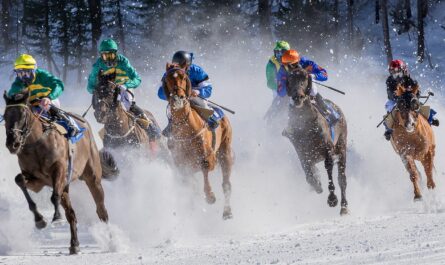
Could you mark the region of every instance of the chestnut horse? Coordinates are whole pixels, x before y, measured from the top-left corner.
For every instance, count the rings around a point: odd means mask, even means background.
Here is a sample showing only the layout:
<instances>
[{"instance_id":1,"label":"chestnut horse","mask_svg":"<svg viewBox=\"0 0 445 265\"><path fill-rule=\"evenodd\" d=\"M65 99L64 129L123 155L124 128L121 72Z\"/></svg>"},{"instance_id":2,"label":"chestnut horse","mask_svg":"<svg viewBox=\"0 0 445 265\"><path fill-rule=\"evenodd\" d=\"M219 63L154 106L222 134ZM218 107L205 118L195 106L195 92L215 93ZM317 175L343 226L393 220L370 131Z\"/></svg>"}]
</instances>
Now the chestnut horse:
<instances>
[{"instance_id":1,"label":"chestnut horse","mask_svg":"<svg viewBox=\"0 0 445 265\"><path fill-rule=\"evenodd\" d=\"M80 140L71 146L66 138L47 124L42 124L37 114L32 113L31 106L27 105L28 93L27 91L10 98L4 95L6 106L4 115L6 132L6 146L12 154L17 154L21 172L15 178L16 183L21 189L34 216L35 225L39 229L46 227L46 221L37 209L36 205L28 193L28 189L37 193L46 185L53 189L51 200L55 209L52 222L60 222L62 219L59 208L60 202L65 211L66 218L70 225L71 235L70 254L76 254L80 251L76 225L77 223L76 216L71 204L69 194L69 182L79 179L84 180L92 195L96 205L96 211L100 220L104 222L108 222L108 215L104 202L104 193L101 183L102 178L113 177L117 175L118 171L111 156L107 153L105 161L98 150L94 141L91 129L88 123L79 117L72 115L82 127L86 128L84 135ZM110 167L115 169L109 172Z\"/></svg>"},{"instance_id":2,"label":"chestnut horse","mask_svg":"<svg viewBox=\"0 0 445 265\"><path fill-rule=\"evenodd\" d=\"M435 150L435 140L434 133L426 118L418 112L421 105L417 96L419 89L418 85L414 87L405 87L402 82L397 88L396 93L398 99L395 110L391 114L393 122L392 127L393 131L391 139L392 146L401 158L409 174L414 187L414 200L420 200L422 197L419 185L419 174L414 160L420 161L424 168L427 178L427 185L428 189L435 189L435 183L433 179L433 174Z\"/></svg>"},{"instance_id":3,"label":"chestnut horse","mask_svg":"<svg viewBox=\"0 0 445 265\"><path fill-rule=\"evenodd\" d=\"M341 209L340 214L343 215L348 213L346 194L346 189L347 181L345 172L346 168L347 132L347 126L345 116L337 105L329 101L333 108L339 113L340 117L334 128L335 136L333 140L328 122L325 119L311 102L309 91L311 79L306 71L301 68L297 68L289 73L287 93L290 99L288 127L283 131L283 135L289 138L297 153L306 176L306 180L314 189L318 193L323 192L316 164L323 161L328 174L329 183L328 184L329 194L327 202L330 207L336 207L338 200L334 192L335 190L332 173L334 164L334 158L338 157L338 180L341 191Z\"/></svg>"},{"instance_id":4,"label":"chestnut horse","mask_svg":"<svg viewBox=\"0 0 445 265\"><path fill-rule=\"evenodd\" d=\"M191 93L191 83L187 73L176 64L167 64L163 87L168 100L171 113L172 135L169 145L173 156L174 163L182 172L187 171L193 173L201 171L204 177L204 190L207 202L212 205L216 199L209 182L209 172L214 170L218 161L222 167L223 181L222 185L225 197L225 201L223 215L224 219L232 218L232 214L230 205L231 187L230 179L233 162L232 145L232 129L229 121L226 116L220 121L220 125L216 130L216 138L214 148L212 146L212 131L208 128L207 124L192 107L189 100Z\"/></svg>"}]
</instances>

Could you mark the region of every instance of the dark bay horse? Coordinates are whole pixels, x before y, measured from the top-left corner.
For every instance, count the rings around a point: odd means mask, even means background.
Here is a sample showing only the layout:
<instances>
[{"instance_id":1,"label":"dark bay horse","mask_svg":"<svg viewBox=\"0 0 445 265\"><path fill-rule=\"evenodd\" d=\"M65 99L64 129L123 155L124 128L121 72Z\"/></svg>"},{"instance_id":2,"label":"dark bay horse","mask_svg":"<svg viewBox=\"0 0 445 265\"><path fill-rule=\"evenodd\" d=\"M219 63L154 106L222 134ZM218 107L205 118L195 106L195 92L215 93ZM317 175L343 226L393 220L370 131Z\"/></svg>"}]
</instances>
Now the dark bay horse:
<instances>
[{"instance_id":1,"label":"dark bay horse","mask_svg":"<svg viewBox=\"0 0 445 265\"><path fill-rule=\"evenodd\" d=\"M70 146L67 139L62 135L41 122L37 114L32 113L31 107L27 105L28 91L10 98L4 95L6 106L4 115L6 132L6 146L12 154L17 154L21 172L15 178L16 183L22 190L29 205L29 209L33 212L36 228L41 229L47 226L44 218L39 212L35 203L28 193L28 189L37 193L46 185L53 189L51 200L55 208L53 222L57 222L62 219L59 208L60 202L65 211L66 218L70 225L71 235L70 254L76 254L80 251L76 225L77 223L76 216L71 204L69 194L69 182L79 179L84 180L92 195L96 205L96 211L100 220L104 222L108 222L108 215L104 202L104 193L101 183L101 178L113 177L117 174L112 157L107 154L107 159L103 159L96 146L89 124L78 116L72 115L82 127L86 128L84 135L78 142ZM103 171L103 165L108 169L115 168L113 171Z\"/></svg>"},{"instance_id":2,"label":"dark bay horse","mask_svg":"<svg viewBox=\"0 0 445 265\"><path fill-rule=\"evenodd\" d=\"M288 82L288 89L287 93L290 98L289 115L288 125L282 134L290 140L294 147L300 160L303 169L305 173L307 182L314 188L317 193L322 193L322 189L319 174L315 164L323 161L328 174L329 182L328 186L329 194L327 202L330 207L335 207L338 203L338 199L334 192L335 188L333 180L333 173L334 159L338 157L338 180L341 191L341 209L340 214L343 215L348 213L346 194L347 181L345 172L346 166L347 136L347 125L344 115L338 106L331 102L330 103L340 115L340 119L336 124L334 130L335 137L333 140L329 125L325 118L323 117L312 103L309 94L311 79L306 71L301 68L297 68L289 73Z\"/></svg>"},{"instance_id":3,"label":"dark bay horse","mask_svg":"<svg viewBox=\"0 0 445 265\"><path fill-rule=\"evenodd\" d=\"M148 126L148 122L152 122L155 126L159 128L158 123L151 112L144 110L145 114L150 121L143 120L127 112L118 100L120 92L119 88L113 83L116 74L112 75L99 75L99 83L94 92L93 97L94 116L98 122L104 124L105 133L103 138L104 148L138 147L145 146L148 150L151 141L161 142L158 140L154 140L150 139L146 131L143 127L142 122L144 126Z\"/></svg>"},{"instance_id":4,"label":"dark bay horse","mask_svg":"<svg viewBox=\"0 0 445 265\"><path fill-rule=\"evenodd\" d=\"M393 133L391 138L391 142L394 149L401 158L409 174L414 187L414 200L420 200L422 197L419 185L419 174L414 160L420 161L424 168L427 178L427 185L428 189L435 189L435 183L433 179L433 174L435 151L435 138L434 133L426 118L418 112L421 105L417 96L419 88L418 86L411 88L406 87L401 83L395 92L398 98L395 110L391 114L393 120L392 125Z\"/></svg>"},{"instance_id":5,"label":"dark bay horse","mask_svg":"<svg viewBox=\"0 0 445 265\"><path fill-rule=\"evenodd\" d=\"M207 123L202 119L196 110L192 108L189 99L191 92L191 82L186 72L175 64L167 64L165 77L163 86L168 100L171 113L172 135L170 146L174 162L181 172L190 171L190 173L201 171L204 177L204 190L207 202L212 205L216 200L209 181L209 172L214 170L218 161L222 167L223 181L222 185L225 197L225 201L223 215L224 219L232 218L232 214L230 205L231 187L230 179L233 162L232 145L232 129L227 116L222 119L218 128L216 129L214 147L212 145L212 132L208 127Z\"/></svg>"}]
</instances>

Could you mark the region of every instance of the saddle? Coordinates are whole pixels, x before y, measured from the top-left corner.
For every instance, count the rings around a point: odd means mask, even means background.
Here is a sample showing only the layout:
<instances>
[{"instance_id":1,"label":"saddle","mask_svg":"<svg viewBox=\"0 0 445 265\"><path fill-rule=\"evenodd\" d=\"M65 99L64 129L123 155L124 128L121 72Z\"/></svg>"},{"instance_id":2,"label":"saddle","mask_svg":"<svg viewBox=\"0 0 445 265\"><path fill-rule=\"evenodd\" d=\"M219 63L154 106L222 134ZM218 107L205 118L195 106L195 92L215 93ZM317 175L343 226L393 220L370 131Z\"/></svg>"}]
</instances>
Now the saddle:
<instances>
[{"instance_id":1,"label":"saddle","mask_svg":"<svg viewBox=\"0 0 445 265\"><path fill-rule=\"evenodd\" d=\"M429 121L431 109L431 107L427 105L421 105L419 109L419 114L420 114L428 121ZM393 129L394 124L394 120L393 115L388 115L385 120L385 123L388 128Z\"/></svg>"}]
</instances>

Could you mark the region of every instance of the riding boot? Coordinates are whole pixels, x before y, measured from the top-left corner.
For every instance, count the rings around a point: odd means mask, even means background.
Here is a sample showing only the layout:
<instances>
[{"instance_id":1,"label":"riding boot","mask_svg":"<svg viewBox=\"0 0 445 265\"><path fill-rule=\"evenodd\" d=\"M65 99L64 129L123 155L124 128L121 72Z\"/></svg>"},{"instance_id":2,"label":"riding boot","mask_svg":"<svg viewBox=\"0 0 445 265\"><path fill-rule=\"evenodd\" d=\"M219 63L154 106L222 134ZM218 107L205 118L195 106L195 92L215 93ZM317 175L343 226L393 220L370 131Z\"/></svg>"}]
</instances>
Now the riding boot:
<instances>
[{"instance_id":1,"label":"riding boot","mask_svg":"<svg viewBox=\"0 0 445 265\"><path fill-rule=\"evenodd\" d=\"M330 108L329 107L323 99L321 95L318 92L315 97L315 103L318 109L322 115L328 122L331 126L333 126L337 123L338 119L335 113L331 112Z\"/></svg>"},{"instance_id":2,"label":"riding boot","mask_svg":"<svg viewBox=\"0 0 445 265\"><path fill-rule=\"evenodd\" d=\"M143 109L138 106L137 106L135 102L134 101L128 110L136 116L138 118L148 122L148 126L147 126L140 124L146 131L151 141L158 140L161 136L160 128L153 123L146 115Z\"/></svg>"},{"instance_id":3,"label":"riding boot","mask_svg":"<svg viewBox=\"0 0 445 265\"><path fill-rule=\"evenodd\" d=\"M385 130L384 135L385 139L388 141L390 140L393 132L393 129L389 128L386 123L385 121L383 124L385 126Z\"/></svg>"},{"instance_id":4,"label":"riding boot","mask_svg":"<svg viewBox=\"0 0 445 265\"><path fill-rule=\"evenodd\" d=\"M209 128L214 131L215 130L218 128L219 124L219 120L217 119L212 115L207 121Z\"/></svg>"},{"instance_id":5,"label":"riding boot","mask_svg":"<svg viewBox=\"0 0 445 265\"><path fill-rule=\"evenodd\" d=\"M63 112L54 108L51 108L50 110L50 114L59 120L64 121L67 127L68 136L69 138L74 137L80 132L80 129L79 129L77 124L75 124L74 120L67 115Z\"/></svg>"},{"instance_id":6,"label":"riding boot","mask_svg":"<svg viewBox=\"0 0 445 265\"><path fill-rule=\"evenodd\" d=\"M431 125L434 126L438 127L439 125L439 120L436 118L432 118Z\"/></svg>"}]
</instances>

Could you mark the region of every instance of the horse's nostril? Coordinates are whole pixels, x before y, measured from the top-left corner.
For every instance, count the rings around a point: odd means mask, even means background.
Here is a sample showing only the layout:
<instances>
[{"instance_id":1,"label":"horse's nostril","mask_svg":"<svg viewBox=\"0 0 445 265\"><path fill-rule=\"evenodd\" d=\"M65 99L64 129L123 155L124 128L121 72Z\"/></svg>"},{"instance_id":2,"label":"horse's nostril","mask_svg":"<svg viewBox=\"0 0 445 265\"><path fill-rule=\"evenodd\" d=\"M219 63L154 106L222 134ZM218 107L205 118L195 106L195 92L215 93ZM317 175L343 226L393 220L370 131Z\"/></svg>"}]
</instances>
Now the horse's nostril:
<instances>
[{"instance_id":1,"label":"horse's nostril","mask_svg":"<svg viewBox=\"0 0 445 265\"><path fill-rule=\"evenodd\" d=\"M20 143L16 142L15 143L14 142L12 146L14 149L18 149L20 147Z\"/></svg>"}]
</instances>

